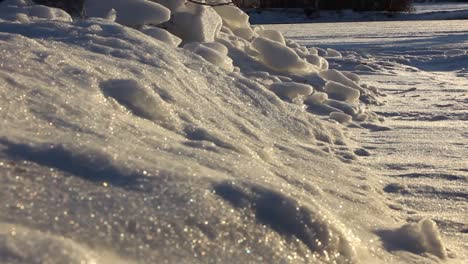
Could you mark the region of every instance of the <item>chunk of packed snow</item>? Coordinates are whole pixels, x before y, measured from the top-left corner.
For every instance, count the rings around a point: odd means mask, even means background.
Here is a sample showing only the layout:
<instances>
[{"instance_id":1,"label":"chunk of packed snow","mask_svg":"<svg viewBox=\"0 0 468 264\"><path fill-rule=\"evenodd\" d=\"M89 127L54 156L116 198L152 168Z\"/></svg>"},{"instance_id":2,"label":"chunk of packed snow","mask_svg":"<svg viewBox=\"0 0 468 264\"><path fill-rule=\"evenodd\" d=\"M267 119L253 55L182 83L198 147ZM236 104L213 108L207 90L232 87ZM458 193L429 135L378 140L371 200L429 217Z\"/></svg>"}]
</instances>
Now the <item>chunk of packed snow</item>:
<instances>
[{"instance_id":1,"label":"chunk of packed snow","mask_svg":"<svg viewBox=\"0 0 468 264\"><path fill-rule=\"evenodd\" d=\"M227 5L217 6L213 9L222 17L223 25L231 29L234 34L238 36L248 40L252 38L255 34L251 28L248 21L249 18L247 14L242 11L242 10L235 6Z\"/></svg>"},{"instance_id":2,"label":"chunk of packed snow","mask_svg":"<svg viewBox=\"0 0 468 264\"><path fill-rule=\"evenodd\" d=\"M412 223L404 225L393 233L393 237L391 237L391 242L395 243L396 247L410 251L418 254L425 253L429 253L434 255L444 260L447 256L447 253L443 245L439 231L435 222L429 219L423 219L416 223Z\"/></svg>"},{"instance_id":3,"label":"chunk of packed snow","mask_svg":"<svg viewBox=\"0 0 468 264\"><path fill-rule=\"evenodd\" d=\"M177 47L182 41L180 38L168 32L167 30L152 26L144 26L139 30L145 34L165 43L170 45L174 47Z\"/></svg>"},{"instance_id":4,"label":"chunk of packed snow","mask_svg":"<svg viewBox=\"0 0 468 264\"><path fill-rule=\"evenodd\" d=\"M171 13L169 9L157 3L144 0L87 0L84 5L86 15L90 17L95 17L106 18L111 10L114 9L117 13L116 22L129 26L136 26L148 24L152 24L156 25L167 21L170 19Z\"/></svg>"},{"instance_id":5,"label":"chunk of packed snow","mask_svg":"<svg viewBox=\"0 0 468 264\"><path fill-rule=\"evenodd\" d=\"M310 47L309 49L309 53L312 55L318 55L318 50L314 47Z\"/></svg>"},{"instance_id":6,"label":"chunk of packed snow","mask_svg":"<svg viewBox=\"0 0 468 264\"><path fill-rule=\"evenodd\" d=\"M184 48L190 50L204 58L207 61L217 66L230 72L234 71L233 70L233 63L232 59L227 56L227 52L221 47L225 47L221 44L217 43L191 43L184 46Z\"/></svg>"},{"instance_id":7,"label":"chunk of packed snow","mask_svg":"<svg viewBox=\"0 0 468 264\"><path fill-rule=\"evenodd\" d=\"M211 7L189 3L187 3L183 8L179 8L176 12L173 13L170 21L164 24L168 31L182 39L184 43L195 42L213 42L221 30L223 23L221 18Z\"/></svg>"},{"instance_id":8,"label":"chunk of packed snow","mask_svg":"<svg viewBox=\"0 0 468 264\"><path fill-rule=\"evenodd\" d=\"M227 47L220 43L216 42L208 42L204 43L200 43L203 45L210 48L215 50L220 53L224 55L228 55L228 51Z\"/></svg>"},{"instance_id":9,"label":"chunk of packed snow","mask_svg":"<svg viewBox=\"0 0 468 264\"><path fill-rule=\"evenodd\" d=\"M342 74L343 74L348 78L352 80L353 82L358 83L360 82L360 77L356 74L351 72L343 71L342 70Z\"/></svg>"},{"instance_id":10,"label":"chunk of packed snow","mask_svg":"<svg viewBox=\"0 0 468 264\"><path fill-rule=\"evenodd\" d=\"M293 99L301 95L305 96L311 94L313 91L313 87L309 85L299 83L295 82L284 82L282 83L273 83L270 87L271 90L276 94L281 97L286 97L290 99Z\"/></svg>"},{"instance_id":11,"label":"chunk of packed snow","mask_svg":"<svg viewBox=\"0 0 468 264\"><path fill-rule=\"evenodd\" d=\"M318 104L316 105L323 104L327 99L328 101L328 94L327 94L323 92L316 92L304 98L304 103L309 104Z\"/></svg>"},{"instance_id":12,"label":"chunk of packed snow","mask_svg":"<svg viewBox=\"0 0 468 264\"><path fill-rule=\"evenodd\" d=\"M351 103L357 103L359 99L360 95L360 94L359 90L353 88L333 81L328 81L325 86L324 90L329 96L333 98Z\"/></svg>"},{"instance_id":13,"label":"chunk of packed snow","mask_svg":"<svg viewBox=\"0 0 468 264\"><path fill-rule=\"evenodd\" d=\"M294 48L298 48L301 46L295 41L290 39L286 39L286 44L289 48L296 49Z\"/></svg>"},{"instance_id":14,"label":"chunk of packed snow","mask_svg":"<svg viewBox=\"0 0 468 264\"><path fill-rule=\"evenodd\" d=\"M309 63L318 67L319 68L321 68L322 60L320 56L312 54L308 55L305 58Z\"/></svg>"},{"instance_id":15,"label":"chunk of packed snow","mask_svg":"<svg viewBox=\"0 0 468 264\"><path fill-rule=\"evenodd\" d=\"M328 105L338 109L349 115L353 117L357 116L358 112L358 109L352 105L348 103L341 101L330 99L329 99L324 102L324 103Z\"/></svg>"},{"instance_id":16,"label":"chunk of packed snow","mask_svg":"<svg viewBox=\"0 0 468 264\"><path fill-rule=\"evenodd\" d=\"M346 76L341 72L337 70L333 69L329 69L329 70L322 71L320 72L320 76L321 76L327 80L337 82L343 84L343 85L351 87L360 91L363 90L358 84Z\"/></svg>"},{"instance_id":17,"label":"chunk of packed snow","mask_svg":"<svg viewBox=\"0 0 468 264\"><path fill-rule=\"evenodd\" d=\"M370 72L375 71L373 68L367 65L360 64L358 65L354 68L356 71Z\"/></svg>"},{"instance_id":18,"label":"chunk of packed snow","mask_svg":"<svg viewBox=\"0 0 468 264\"><path fill-rule=\"evenodd\" d=\"M303 74L314 71L313 66L303 60L298 56L294 50L279 43L262 37L257 37L252 43L253 47L259 52L259 59L267 66L273 69L278 71L299 74Z\"/></svg>"},{"instance_id":19,"label":"chunk of packed snow","mask_svg":"<svg viewBox=\"0 0 468 264\"><path fill-rule=\"evenodd\" d=\"M334 49L328 48L326 49L327 55L327 57L332 58L342 58L342 54L336 50Z\"/></svg>"},{"instance_id":20,"label":"chunk of packed snow","mask_svg":"<svg viewBox=\"0 0 468 264\"><path fill-rule=\"evenodd\" d=\"M256 33L260 36L271 40L276 41L282 44L282 45L286 45L286 43L283 34L277 30L269 29L265 30L260 30Z\"/></svg>"},{"instance_id":21,"label":"chunk of packed snow","mask_svg":"<svg viewBox=\"0 0 468 264\"><path fill-rule=\"evenodd\" d=\"M340 123L348 123L352 121L352 117L349 115L345 113L341 112L333 112L329 114L329 118L336 121Z\"/></svg>"}]
</instances>

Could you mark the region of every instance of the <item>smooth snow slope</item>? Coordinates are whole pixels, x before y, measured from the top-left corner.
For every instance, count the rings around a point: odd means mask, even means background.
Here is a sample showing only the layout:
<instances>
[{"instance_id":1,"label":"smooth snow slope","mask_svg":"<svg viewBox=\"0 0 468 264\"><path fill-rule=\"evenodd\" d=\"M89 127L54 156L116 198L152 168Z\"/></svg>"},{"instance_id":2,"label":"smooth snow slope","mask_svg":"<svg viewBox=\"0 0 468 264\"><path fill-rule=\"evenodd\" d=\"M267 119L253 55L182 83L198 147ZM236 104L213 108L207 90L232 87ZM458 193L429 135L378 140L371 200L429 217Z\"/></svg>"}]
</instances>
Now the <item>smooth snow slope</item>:
<instances>
[{"instance_id":1,"label":"smooth snow slope","mask_svg":"<svg viewBox=\"0 0 468 264\"><path fill-rule=\"evenodd\" d=\"M292 38L303 44L338 49L343 52L344 59L330 59L330 66L357 71L363 81L381 88L387 95L384 105L371 108L387 118L385 124L389 129L375 132L371 126L369 131L361 130L356 131L356 137L371 154L363 163L378 170L382 184L382 188L388 198L388 204L397 214L396 221L417 221L425 217L433 219L438 223L450 254L456 255L461 263L468 262L468 217L468 59L468 35L468 24L463 21L422 21L418 22L383 22L335 24L279 25L270 27L283 31L287 37ZM396 246L397 254L408 254Z\"/></svg>"}]
</instances>

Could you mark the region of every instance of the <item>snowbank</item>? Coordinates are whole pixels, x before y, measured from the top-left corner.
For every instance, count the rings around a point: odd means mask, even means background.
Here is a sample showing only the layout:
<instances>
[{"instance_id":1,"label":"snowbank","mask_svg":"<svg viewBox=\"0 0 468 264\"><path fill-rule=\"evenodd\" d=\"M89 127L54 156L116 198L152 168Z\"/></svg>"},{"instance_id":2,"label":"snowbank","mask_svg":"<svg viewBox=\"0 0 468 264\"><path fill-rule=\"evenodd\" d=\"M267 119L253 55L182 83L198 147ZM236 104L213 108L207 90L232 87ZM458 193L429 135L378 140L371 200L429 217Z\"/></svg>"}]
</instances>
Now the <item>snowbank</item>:
<instances>
[{"instance_id":1,"label":"snowbank","mask_svg":"<svg viewBox=\"0 0 468 264\"><path fill-rule=\"evenodd\" d=\"M360 180L363 170L343 166L355 159L343 126L374 117L366 109L363 99L375 96L374 91L360 84L357 76L331 69L324 56L340 57L338 52L317 50L316 54L295 42L286 40L279 32L252 28L241 10L231 6L213 8L179 1L90 1L85 2L89 19L73 21L68 17L55 22L57 10L41 7L46 15L36 18L23 1L7 1L0 5L0 24L0 44L2 48L2 60L0 64L0 97L3 123L0 129L0 166L6 173L0 178L2 199L1 222L13 222L20 219L27 228L17 237L11 237L7 231L0 231L0 258L10 258L18 253L10 245L18 245L27 251L19 261L47 255L51 246L72 263L78 258L93 262L80 244L99 245L139 262L152 263L216 262L221 263L237 260L242 263L351 263L380 258L370 250L375 246L365 238L375 236L357 212L366 212L379 194ZM366 217L378 220L390 210L378 207ZM309 55L317 56L320 65L308 62ZM50 234L31 230L47 230Z\"/></svg>"}]
</instances>

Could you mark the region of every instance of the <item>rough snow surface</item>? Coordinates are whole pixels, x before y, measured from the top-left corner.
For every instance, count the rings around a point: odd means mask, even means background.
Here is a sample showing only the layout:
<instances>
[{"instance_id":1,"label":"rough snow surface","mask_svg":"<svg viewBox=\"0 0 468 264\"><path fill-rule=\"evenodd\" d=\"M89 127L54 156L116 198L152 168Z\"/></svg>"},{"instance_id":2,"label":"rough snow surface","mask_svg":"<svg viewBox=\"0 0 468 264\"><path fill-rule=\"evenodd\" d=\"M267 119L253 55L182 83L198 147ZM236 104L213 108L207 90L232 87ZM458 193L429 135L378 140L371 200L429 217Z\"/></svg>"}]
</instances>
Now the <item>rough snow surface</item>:
<instances>
[{"instance_id":1,"label":"rough snow surface","mask_svg":"<svg viewBox=\"0 0 468 264\"><path fill-rule=\"evenodd\" d=\"M66 20L57 21L48 16L38 19L23 10L30 5L16 4L8 15L17 14L14 19L0 17L0 44L2 51L0 66L0 199L0 261L16 263L44 262L58 263L174 263L400 263L463 259L462 247L450 239L445 252L445 238L431 220L416 222L406 218L387 191L413 190L411 186L400 184L382 186L387 182L362 158L373 154L353 138L357 129L381 133L393 130L378 121L379 116L367 109L380 102L378 83L355 75L347 68L370 57L349 58L340 47L305 47L299 39L282 41L281 28L251 28L240 9L232 7L215 10L211 7L162 1L100 1L104 7L100 17L74 21ZM396 232L420 245L416 248L391 239ZM461 64L465 55L450 57L440 52L439 63L448 57ZM146 9L141 17L129 15L129 10ZM306 61L309 55L317 56L320 66ZM374 69L387 64L375 60ZM159 10L147 13L146 6ZM179 38L183 46L175 49ZM466 49L462 44L452 49Z\"/></svg>"},{"instance_id":2,"label":"rough snow surface","mask_svg":"<svg viewBox=\"0 0 468 264\"><path fill-rule=\"evenodd\" d=\"M404 259L403 263L438 263L437 258L445 258L448 263L464 263L468 261L467 248L468 244L466 215L468 210L467 203L468 178L466 161L468 140L467 133L468 102L467 39L468 24L462 21L380 22L335 24L279 25L265 27L282 31L286 36L302 44L337 49L343 54L343 59L329 59L330 65L352 80L362 83L369 89L376 86L388 96L380 98L385 104L370 107L386 119L380 125L360 123L366 130L358 129L356 139L362 143L362 148L355 151L356 156L366 157L364 164L376 169L382 183L381 188L389 199L387 204L395 213L397 221L410 222L400 227L388 228L378 228L377 232L388 249ZM312 100L305 100L316 111L325 109ZM341 102L328 101L326 105L334 108L345 105ZM346 70L358 69L359 79ZM441 231L435 228L435 222Z\"/></svg>"}]
</instances>

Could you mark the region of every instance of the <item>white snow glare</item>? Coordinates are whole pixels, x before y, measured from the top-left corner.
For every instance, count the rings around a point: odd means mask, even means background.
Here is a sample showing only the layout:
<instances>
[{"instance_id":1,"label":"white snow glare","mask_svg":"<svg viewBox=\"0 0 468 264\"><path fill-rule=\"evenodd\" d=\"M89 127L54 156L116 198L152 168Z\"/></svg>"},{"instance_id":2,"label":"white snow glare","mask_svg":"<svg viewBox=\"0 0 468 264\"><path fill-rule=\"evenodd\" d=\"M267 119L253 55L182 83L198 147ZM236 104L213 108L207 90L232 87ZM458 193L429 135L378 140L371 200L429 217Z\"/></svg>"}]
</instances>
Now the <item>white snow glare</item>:
<instances>
[{"instance_id":1,"label":"white snow glare","mask_svg":"<svg viewBox=\"0 0 468 264\"><path fill-rule=\"evenodd\" d=\"M339 69L331 62L347 59L337 48L306 47L286 37L278 29L249 25L249 16L233 5L208 6L180 0L86 0L84 4L86 18L75 18L60 9L37 5L27 0L4 0L0 5L0 263L7 263L380 263L436 263L440 261L463 261L454 250L447 247L435 221L427 217L413 221L402 221L401 212L392 209L376 171L361 160L371 154L353 137L355 129L386 130L382 117L368 109L383 104L377 83L365 84L354 71L363 73L375 71L372 64L351 70ZM466 49L460 48L444 53L445 58L466 59Z\"/></svg>"}]
</instances>

